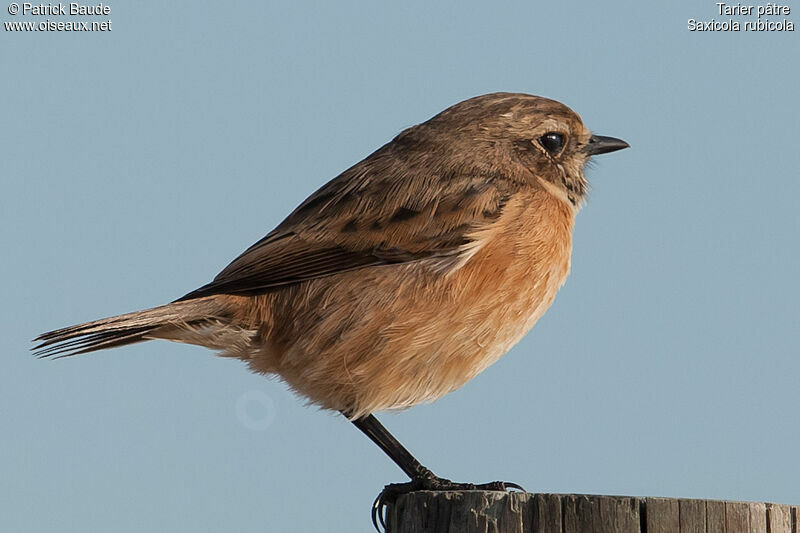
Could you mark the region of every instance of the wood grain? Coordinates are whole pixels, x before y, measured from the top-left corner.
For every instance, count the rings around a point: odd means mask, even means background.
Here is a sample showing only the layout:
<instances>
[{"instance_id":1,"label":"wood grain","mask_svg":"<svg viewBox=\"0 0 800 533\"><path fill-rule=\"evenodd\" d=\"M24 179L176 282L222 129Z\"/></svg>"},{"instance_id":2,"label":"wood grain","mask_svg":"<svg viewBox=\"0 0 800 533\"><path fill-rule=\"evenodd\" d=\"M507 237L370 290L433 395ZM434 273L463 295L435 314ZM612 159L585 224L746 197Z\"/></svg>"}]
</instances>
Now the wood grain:
<instances>
[{"instance_id":1,"label":"wood grain","mask_svg":"<svg viewBox=\"0 0 800 533\"><path fill-rule=\"evenodd\" d=\"M485 491L443 492L420 491L401 496L387 511L387 532L396 533L799 533L800 507L768 503L659 498L644 498L594 495L505 493Z\"/></svg>"}]
</instances>

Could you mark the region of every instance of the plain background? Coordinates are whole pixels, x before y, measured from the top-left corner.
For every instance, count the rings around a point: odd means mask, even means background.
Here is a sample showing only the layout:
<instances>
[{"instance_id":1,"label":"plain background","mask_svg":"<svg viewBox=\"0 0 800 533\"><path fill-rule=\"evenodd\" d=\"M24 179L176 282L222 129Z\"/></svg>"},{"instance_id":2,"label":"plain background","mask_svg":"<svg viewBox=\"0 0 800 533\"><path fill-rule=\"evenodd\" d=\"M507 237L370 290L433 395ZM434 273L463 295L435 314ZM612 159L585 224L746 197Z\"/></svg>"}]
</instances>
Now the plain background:
<instances>
[{"instance_id":1,"label":"plain background","mask_svg":"<svg viewBox=\"0 0 800 533\"><path fill-rule=\"evenodd\" d=\"M280 383L249 374L239 362L217 358L203 349L158 342L52 362L32 358L30 338L45 330L167 302L206 282L315 189L408 127L469 96L500 90L528 92L558 99L575 109L594 132L626 139L633 148L598 158L588 174L594 189L576 224L572 274L547 315L507 356L465 387L434 404L381 419L426 464L443 476L465 481L514 480L532 491L755 500L800 504L800 393L799 172L798 33L691 33L686 20L720 18L710 0L666 2L402 2L296 2L293 7L266 2L113 2L109 33L0 33L1 89L0 141L2 280L0 354L0 528L4 531L370 531L369 506L382 485L404 476L378 449L341 418L306 407ZM65 17L9 17L4 3L0 20L73 20Z\"/></svg>"}]
</instances>

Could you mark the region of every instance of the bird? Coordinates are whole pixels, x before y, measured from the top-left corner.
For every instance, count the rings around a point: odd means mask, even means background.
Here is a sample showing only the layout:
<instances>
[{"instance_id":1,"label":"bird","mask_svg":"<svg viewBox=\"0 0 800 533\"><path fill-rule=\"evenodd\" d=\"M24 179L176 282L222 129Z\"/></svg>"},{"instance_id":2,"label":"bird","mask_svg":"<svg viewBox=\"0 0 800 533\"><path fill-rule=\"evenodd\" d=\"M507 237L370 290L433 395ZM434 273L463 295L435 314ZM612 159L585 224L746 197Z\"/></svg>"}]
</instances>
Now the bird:
<instances>
[{"instance_id":1,"label":"bird","mask_svg":"<svg viewBox=\"0 0 800 533\"><path fill-rule=\"evenodd\" d=\"M623 139L592 134L575 111L557 101L529 94L500 92L469 98L406 130L314 192L274 229L231 262L211 282L166 305L41 333L33 350L41 357L76 355L156 339L202 346L245 362L253 372L278 377L311 404L341 413L385 452L411 480L407 483L388 485L379 498L419 489L481 488L504 491L512 483L461 484L439 477L417 460L375 417L375 412L404 409L435 400L469 382L516 344L547 310L570 271L573 223L589 192L583 169L591 157L630 147Z\"/></svg>"}]
</instances>

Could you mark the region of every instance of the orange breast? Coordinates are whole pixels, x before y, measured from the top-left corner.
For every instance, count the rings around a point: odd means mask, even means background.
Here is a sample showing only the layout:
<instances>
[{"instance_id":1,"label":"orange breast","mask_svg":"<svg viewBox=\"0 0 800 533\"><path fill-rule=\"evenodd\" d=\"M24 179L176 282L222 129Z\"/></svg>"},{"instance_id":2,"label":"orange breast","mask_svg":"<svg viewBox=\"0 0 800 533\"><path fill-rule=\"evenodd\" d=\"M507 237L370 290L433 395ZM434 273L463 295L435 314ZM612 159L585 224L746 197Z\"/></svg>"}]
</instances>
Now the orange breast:
<instances>
[{"instance_id":1,"label":"orange breast","mask_svg":"<svg viewBox=\"0 0 800 533\"><path fill-rule=\"evenodd\" d=\"M465 384L511 348L537 321L553 301L569 270L573 208L541 189L526 196L515 195L498 222L498 228L478 251L456 271L448 274L436 273L424 265L401 265L358 270L339 277L314 280L279 315L274 329L291 332L284 343L266 347L250 361L255 369L280 374L294 389L323 407L347 411L357 416L378 410L402 408L435 399Z\"/></svg>"}]
</instances>

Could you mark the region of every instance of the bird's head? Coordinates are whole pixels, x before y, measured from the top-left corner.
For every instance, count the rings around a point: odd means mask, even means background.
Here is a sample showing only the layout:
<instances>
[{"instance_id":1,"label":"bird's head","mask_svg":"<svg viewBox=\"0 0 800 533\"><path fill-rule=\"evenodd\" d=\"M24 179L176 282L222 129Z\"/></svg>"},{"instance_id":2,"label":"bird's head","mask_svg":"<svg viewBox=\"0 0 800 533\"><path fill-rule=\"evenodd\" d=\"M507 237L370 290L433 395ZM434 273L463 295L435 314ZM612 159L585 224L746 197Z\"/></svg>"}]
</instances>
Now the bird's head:
<instances>
[{"instance_id":1,"label":"bird's head","mask_svg":"<svg viewBox=\"0 0 800 533\"><path fill-rule=\"evenodd\" d=\"M508 179L543 186L577 207L584 200L588 187L583 170L591 156L623 149L629 146L626 142L616 138L593 135L584 125L579 115L560 102L541 97L518 93L493 93L472 98L454 105L429 120L402 133L395 141L420 141L429 152L433 143L435 152L445 156L445 160L452 166L464 167L464 171L478 171L493 179Z\"/></svg>"}]
</instances>

